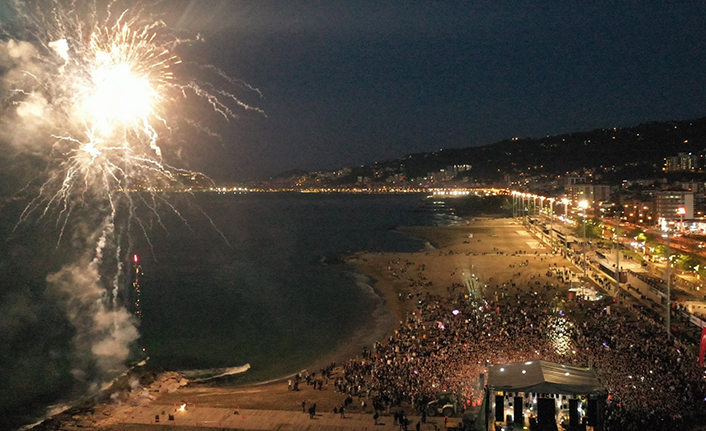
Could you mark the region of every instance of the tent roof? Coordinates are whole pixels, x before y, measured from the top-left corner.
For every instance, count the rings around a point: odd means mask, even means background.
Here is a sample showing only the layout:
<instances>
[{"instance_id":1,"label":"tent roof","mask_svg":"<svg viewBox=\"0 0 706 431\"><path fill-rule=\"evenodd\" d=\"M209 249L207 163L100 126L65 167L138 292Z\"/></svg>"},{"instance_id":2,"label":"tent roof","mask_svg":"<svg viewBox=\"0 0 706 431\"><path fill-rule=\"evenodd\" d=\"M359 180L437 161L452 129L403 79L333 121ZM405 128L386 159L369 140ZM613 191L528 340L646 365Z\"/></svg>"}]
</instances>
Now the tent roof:
<instances>
[{"instance_id":1,"label":"tent roof","mask_svg":"<svg viewBox=\"0 0 706 431\"><path fill-rule=\"evenodd\" d=\"M507 364L498 364L489 366L488 386L496 391L528 392L537 393L580 395L586 395L606 392L591 369L575 367L539 360Z\"/></svg>"}]
</instances>

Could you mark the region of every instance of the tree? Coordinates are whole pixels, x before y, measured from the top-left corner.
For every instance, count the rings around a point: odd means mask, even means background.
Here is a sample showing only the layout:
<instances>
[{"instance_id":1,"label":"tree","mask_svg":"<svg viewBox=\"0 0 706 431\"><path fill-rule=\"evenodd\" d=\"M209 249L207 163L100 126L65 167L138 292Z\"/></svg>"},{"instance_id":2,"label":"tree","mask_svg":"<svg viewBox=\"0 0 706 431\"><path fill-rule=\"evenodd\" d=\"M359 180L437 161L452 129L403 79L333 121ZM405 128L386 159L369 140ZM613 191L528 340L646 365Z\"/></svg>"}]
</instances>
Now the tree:
<instances>
[{"instance_id":1,"label":"tree","mask_svg":"<svg viewBox=\"0 0 706 431\"><path fill-rule=\"evenodd\" d=\"M640 228L634 228L627 232L626 235L627 237L634 238L641 235L645 236L645 231Z\"/></svg>"},{"instance_id":2,"label":"tree","mask_svg":"<svg viewBox=\"0 0 706 431\"><path fill-rule=\"evenodd\" d=\"M680 254L677 259L677 264L685 271L694 271L697 266L701 263L699 259L694 256L690 254Z\"/></svg>"},{"instance_id":3,"label":"tree","mask_svg":"<svg viewBox=\"0 0 706 431\"><path fill-rule=\"evenodd\" d=\"M601 238L602 229L600 221L596 219L582 219L574 229L574 236L583 238L584 234L584 223L585 225L585 234L586 238Z\"/></svg>"},{"instance_id":4,"label":"tree","mask_svg":"<svg viewBox=\"0 0 706 431\"><path fill-rule=\"evenodd\" d=\"M667 255L667 249L666 245L662 244L658 244L654 246L654 254L660 257L666 257Z\"/></svg>"}]
</instances>

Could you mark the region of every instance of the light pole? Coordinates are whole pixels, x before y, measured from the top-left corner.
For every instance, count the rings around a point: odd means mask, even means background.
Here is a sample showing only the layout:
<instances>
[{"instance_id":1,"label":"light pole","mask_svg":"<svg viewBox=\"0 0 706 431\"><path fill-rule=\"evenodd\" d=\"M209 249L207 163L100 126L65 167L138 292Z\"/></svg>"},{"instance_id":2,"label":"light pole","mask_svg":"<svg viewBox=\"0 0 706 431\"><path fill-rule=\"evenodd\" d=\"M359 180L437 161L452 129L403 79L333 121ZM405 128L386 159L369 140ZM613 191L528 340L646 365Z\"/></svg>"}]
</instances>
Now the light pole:
<instances>
[{"instance_id":1,"label":"light pole","mask_svg":"<svg viewBox=\"0 0 706 431\"><path fill-rule=\"evenodd\" d=\"M564 230L564 257L568 259L568 235L565 229ZM569 199L563 197L562 202L564 204L565 212L565 221L564 219L565 227L568 220L568 209Z\"/></svg>"},{"instance_id":2,"label":"light pole","mask_svg":"<svg viewBox=\"0 0 706 431\"><path fill-rule=\"evenodd\" d=\"M522 214L522 193L518 192L517 192L516 196L517 202L517 207L516 214L518 219L520 219Z\"/></svg>"},{"instance_id":3,"label":"light pole","mask_svg":"<svg viewBox=\"0 0 706 431\"><path fill-rule=\"evenodd\" d=\"M524 202L523 193L518 192L518 218L521 218L524 214L523 215L524 209L523 204Z\"/></svg>"},{"instance_id":4,"label":"light pole","mask_svg":"<svg viewBox=\"0 0 706 431\"><path fill-rule=\"evenodd\" d=\"M616 210L615 218L616 222L615 232L616 246L616 295L620 290L620 236L619 229L620 217Z\"/></svg>"},{"instance_id":5,"label":"light pole","mask_svg":"<svg viewBox=\"0 0 706 431\"><path fill-rule=\"evenodd\" d=\"M586 214L586 210L588 207L588 201L583 200L579 202L579 206L582 210L583 218L583 245L582 250L583 254L584 280L587 276L587 272L586 249L586 220L587 222Z\"/></svg>"},{"instance_id":6,"label":"light pole","mask_svg":"<svg viewBox=\"0 0 706 431\"><path fill-rule=\"evenodd\" d=\"M543 211L544 213L544 208L543 204L545 199L547 199L543 196L538 196L538 197L540 201L540 207L539 211L538 216L539 229L541 230L541 235L544 235L544 226L541 221L542 215Z\"/></svg>"},{"instance_id":7,"label":"light pole","mask_svg":"<svg viewBox=\"0 0 706 431\"><path fill-rule=\"evenodd\" d=\"M662 235L667 239L666 254L667 258L666 279L666 331L668 340L671 336L670 330L671 322L671 312L670 289L670 268L671 264L670 257L670 236L666 233Z\"/></svg>"},{"instance_id":8,"label":"light pole","mask_svg":"<svg viewBox=\"0 0 706 431\"><path fill-rule=\"evenodd\" d=\"M553 203L555 199L553 198L548 198L548 199L550 203L550 210L549 214L550 218L550 224L549 239L550 245L552 248L552 252L553 250Z\"/></svg>"}]
</instances>

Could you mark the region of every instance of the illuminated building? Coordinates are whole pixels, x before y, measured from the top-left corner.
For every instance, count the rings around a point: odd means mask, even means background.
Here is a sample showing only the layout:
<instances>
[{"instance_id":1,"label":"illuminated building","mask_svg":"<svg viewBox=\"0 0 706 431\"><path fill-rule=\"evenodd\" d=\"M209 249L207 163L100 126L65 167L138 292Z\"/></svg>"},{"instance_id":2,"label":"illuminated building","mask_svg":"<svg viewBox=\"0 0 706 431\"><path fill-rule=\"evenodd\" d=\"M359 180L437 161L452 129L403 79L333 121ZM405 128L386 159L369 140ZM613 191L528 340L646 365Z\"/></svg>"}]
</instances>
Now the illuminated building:
<instances>
[{"instance_id":1,"label":"illuminated building","mask_svg":"<svg viewBox=\"0 0 706 431\"><path fill-rule=\"evenodd\" d=\"M599 203L608 201L610 197L610 186L608 185L587 183L576 183L566 187L566 194L569 199L576 202L584 200L588 201L591 206L593 206Z\"/></svg>"},{"instance_id":2,"label":"illuminated building","mask_svg":"<svg viewBox=\"0 0 706 431\"><path fill-rule=\"evenodd\" d=\"M694 192L681 190L664 190L655 192L655 214L657 218L662 218L668 220L679 220L680 216L677 211L680 206L685 207L684 219L689 220L694 219Z\"/></svg>"}]
</instances>

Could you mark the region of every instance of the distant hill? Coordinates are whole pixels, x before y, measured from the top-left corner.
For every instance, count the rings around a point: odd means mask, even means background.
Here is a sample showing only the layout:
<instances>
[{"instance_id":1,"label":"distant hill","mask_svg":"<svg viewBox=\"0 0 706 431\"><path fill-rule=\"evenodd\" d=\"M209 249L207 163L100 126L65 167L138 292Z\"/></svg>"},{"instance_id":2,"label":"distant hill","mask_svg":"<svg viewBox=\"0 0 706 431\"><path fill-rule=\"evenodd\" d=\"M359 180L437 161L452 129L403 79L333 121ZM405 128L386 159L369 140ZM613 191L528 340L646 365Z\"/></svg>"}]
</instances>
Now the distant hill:
<instances>
[{"instance_id":1,"label":"distant hill","mask_svg":"<svg viewBox=\"0 0 706 431\"><path fill-rule=\"evenodd\" d=\"M308 174L308 171L303 170L299 169L292 169L277 174L269 178L273 180L284 179L294 177L300 177Z\"/></svg>"},{"instance_id":2,"label":"distant hill","mask_svg":"<svg viewBox=\"0 0 706 431\"><path fill-rule=\"evenodd\" d=\"M360 176L382 181L390 175L401 174L408 178L420 177L448 166L463 164L471 165L472 169L462 174L487 181L500 180L507 174L513 177L559 174L576 171L593 170L606 179L613 177L637 177L652 176L661 170L665 157L674 156L681 152L698 154L706 152L706 117L693 120L644 123L634 127L611 128L536 138L514 138L483 146L458 149L446 149L430 153L414 154L398 159L352 168L350 174L338 180L337 183L352 183Z\"/></svg>"}]
</instances>

